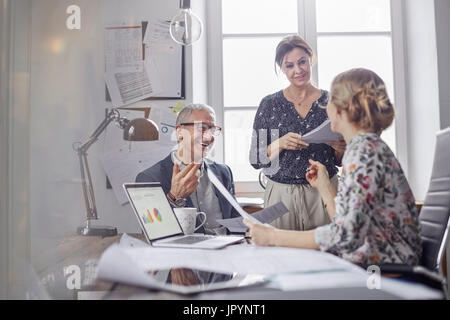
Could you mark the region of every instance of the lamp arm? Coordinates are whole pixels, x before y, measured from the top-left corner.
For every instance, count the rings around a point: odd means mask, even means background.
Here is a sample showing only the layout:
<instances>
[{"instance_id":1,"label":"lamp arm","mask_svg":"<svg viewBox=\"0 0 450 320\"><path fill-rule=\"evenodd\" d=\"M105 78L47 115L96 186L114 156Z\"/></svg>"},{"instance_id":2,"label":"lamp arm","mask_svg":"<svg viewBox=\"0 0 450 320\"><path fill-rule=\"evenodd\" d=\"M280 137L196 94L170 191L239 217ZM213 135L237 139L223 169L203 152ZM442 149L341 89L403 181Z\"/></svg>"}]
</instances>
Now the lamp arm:
<instances>
[{"instance_id":1,"label":"lamp arm","mask_svg":"<svg viewBox=\"0 0 450 320\"><path fill-rule=\"evenodd\" d=\"M120 115L118 110L116 109L112 109L107 115L105 118L91 135L88 140L88 141L83 144L78 148L77 147L77 151L81 149L82 149L83 152L87 152L87 151L93 143L97 140L100 135L107 127L112 121L120 119Z\"/></svg>"},{"instance_id":2,"label":"lamp arm","mask_svg":"<svg viewBox=\"0 0 450 320\"><path fill-rule=\"evenodd\" d=\"M107 115L90 137L87 142L83 144L75 149L78 154L80 165L80 170L83 193L85 200L88 228L90 219L98 219L92 180L88 164L87 155L87 151L91 145L95 143L100 135L107 127L112 121L117 120L122 126L121 122L125 120L121 118L117 109L112 109Z\"/></svg>"},{"instance_id":3,"label":"lamp arm","mask_svg":"<svg viewBox=\"0 0 450 320\"><path fill-rule=\"evenodd\" d=\"M78 153L80 164L80 168L81 178L83 193L85 201L87 216L88 224L90 219L98 219L96 206L94 192L92 184L92 179L91 177L87 159L87 152L80 152Z\"/></svg>"}]
</instances>

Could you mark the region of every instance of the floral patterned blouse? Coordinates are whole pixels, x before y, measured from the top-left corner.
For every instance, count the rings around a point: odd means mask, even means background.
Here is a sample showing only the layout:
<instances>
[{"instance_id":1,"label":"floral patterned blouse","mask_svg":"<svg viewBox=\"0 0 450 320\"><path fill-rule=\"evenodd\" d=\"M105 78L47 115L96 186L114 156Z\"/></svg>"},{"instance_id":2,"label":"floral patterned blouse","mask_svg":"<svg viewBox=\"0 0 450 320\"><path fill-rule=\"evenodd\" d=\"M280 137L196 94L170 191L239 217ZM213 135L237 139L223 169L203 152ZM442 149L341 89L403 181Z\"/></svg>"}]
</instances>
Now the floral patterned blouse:
<instances>
[{"instance_id":1,"label":"floral patterned blouse","mask_svg":"<svg viewBox=\"0 0 450 320\"><path fill-rule=\"evenodd\" d=\"M365 265L389 263L401 263L411 265L418 265L421 254L421 242L419 234L418 212L412 192L398 161L390 149L378 135L373 133L358 133L348 144L342 161L343 165L343 170L335 200L336 212L335 219L329 224L315 229L315 240L321 250L330 252L352 262Z\"/></svg>"}]
</instances>

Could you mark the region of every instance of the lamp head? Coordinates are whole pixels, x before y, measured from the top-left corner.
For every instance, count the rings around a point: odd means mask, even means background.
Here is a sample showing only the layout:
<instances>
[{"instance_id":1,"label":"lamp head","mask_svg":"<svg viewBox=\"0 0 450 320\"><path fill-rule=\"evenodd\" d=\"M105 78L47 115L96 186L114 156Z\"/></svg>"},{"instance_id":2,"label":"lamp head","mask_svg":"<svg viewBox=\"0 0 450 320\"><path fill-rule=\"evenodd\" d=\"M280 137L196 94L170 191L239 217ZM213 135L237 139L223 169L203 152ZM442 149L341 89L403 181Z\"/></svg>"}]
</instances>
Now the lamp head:
<instances>
[{"instance_id":1,"label":"lamp head","mask_svg":"<svg viewBox=\"0 0 450 320\"><path fill-rule=\"evenodd\" d=\"M154 141L159 139L159 131L158 127L155 122L149 119L143 118L138 118L128 122L124 127L123 139L127 141Z\"/></svg>"}]
</instances>

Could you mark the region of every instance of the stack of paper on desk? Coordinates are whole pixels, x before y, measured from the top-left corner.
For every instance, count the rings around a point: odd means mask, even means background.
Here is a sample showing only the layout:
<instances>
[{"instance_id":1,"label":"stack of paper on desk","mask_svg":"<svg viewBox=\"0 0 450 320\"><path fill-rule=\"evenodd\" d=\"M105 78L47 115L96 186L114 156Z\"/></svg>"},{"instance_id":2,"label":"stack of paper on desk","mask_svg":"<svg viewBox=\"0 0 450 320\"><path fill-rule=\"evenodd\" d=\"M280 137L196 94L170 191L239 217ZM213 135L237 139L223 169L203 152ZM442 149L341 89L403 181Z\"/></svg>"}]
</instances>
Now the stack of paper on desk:
<instances>
[{"instance_id":1,"label":"stack of paper on desk","mask_svg":"<svg viewBox=\"0 0 450 320\"><path fill-rule=\"evenodd\" d=\"M140 246L139 242L126 240L111 246L103 253L98 264L98 274L99 278L113 281L152 287L155 283L146 273L151 270L181 268L188 268L223 273L259 274L264 275L272 275L290 272L311 272L333 270L348 270L352 272L365 272L356 268L351 264L330 254L313 250L271 247L258 247L246 244L229 246L221 250L184 249L176 248L158 248L144 245Z\"/></svg>"},{"instance_id":2,"label":"stack of paper on desk","mask_svg":"<svg viewBox=\"0 0 450 320\"><path fill-rule=\"evenodd\" d=\"M331 254L313 250L273 247L256 247L252 245L233 245L221 250L182 249L176 248L156 248L125 234L119 244L112 245L103 253L98 264L98 277L102 279L144 287L164 289L149 275L147 271L160 269L188 268L223 273L259 274L269 276L272 282L269 286L285 290L308 290L332 288L367 288L367 283L371 273ZM411 283L382 277L380 284L380 289L403 299L442 299L442 292L432 289L420 284Z\"/></svg>"}]
</instances>

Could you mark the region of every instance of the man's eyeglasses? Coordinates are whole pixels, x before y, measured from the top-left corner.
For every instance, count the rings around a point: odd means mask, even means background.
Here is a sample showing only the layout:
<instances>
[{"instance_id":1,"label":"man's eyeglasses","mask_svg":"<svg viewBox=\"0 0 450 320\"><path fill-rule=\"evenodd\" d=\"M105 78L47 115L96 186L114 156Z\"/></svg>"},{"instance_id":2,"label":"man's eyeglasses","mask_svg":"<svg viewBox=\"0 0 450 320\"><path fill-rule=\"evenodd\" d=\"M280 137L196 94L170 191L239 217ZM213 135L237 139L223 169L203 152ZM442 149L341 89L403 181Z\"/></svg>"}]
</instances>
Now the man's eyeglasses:
<instances>
[{"instance_id":1,"label":"man's eyeglasses","mask_svg":"<svg viewBox=\"0 0 450 320\"><path fill-rule=\"evenodd\" d=\"M202 134L204 134L208 131L210 131L213 136L219 136L222 130L223 129L219 126L212 126L206 123L200 122L192 122L188 123L183 123L179 125L185 126L189 125L193 125L194 127L198 132L202 132Z\"/></svg>"}]
</instances>

